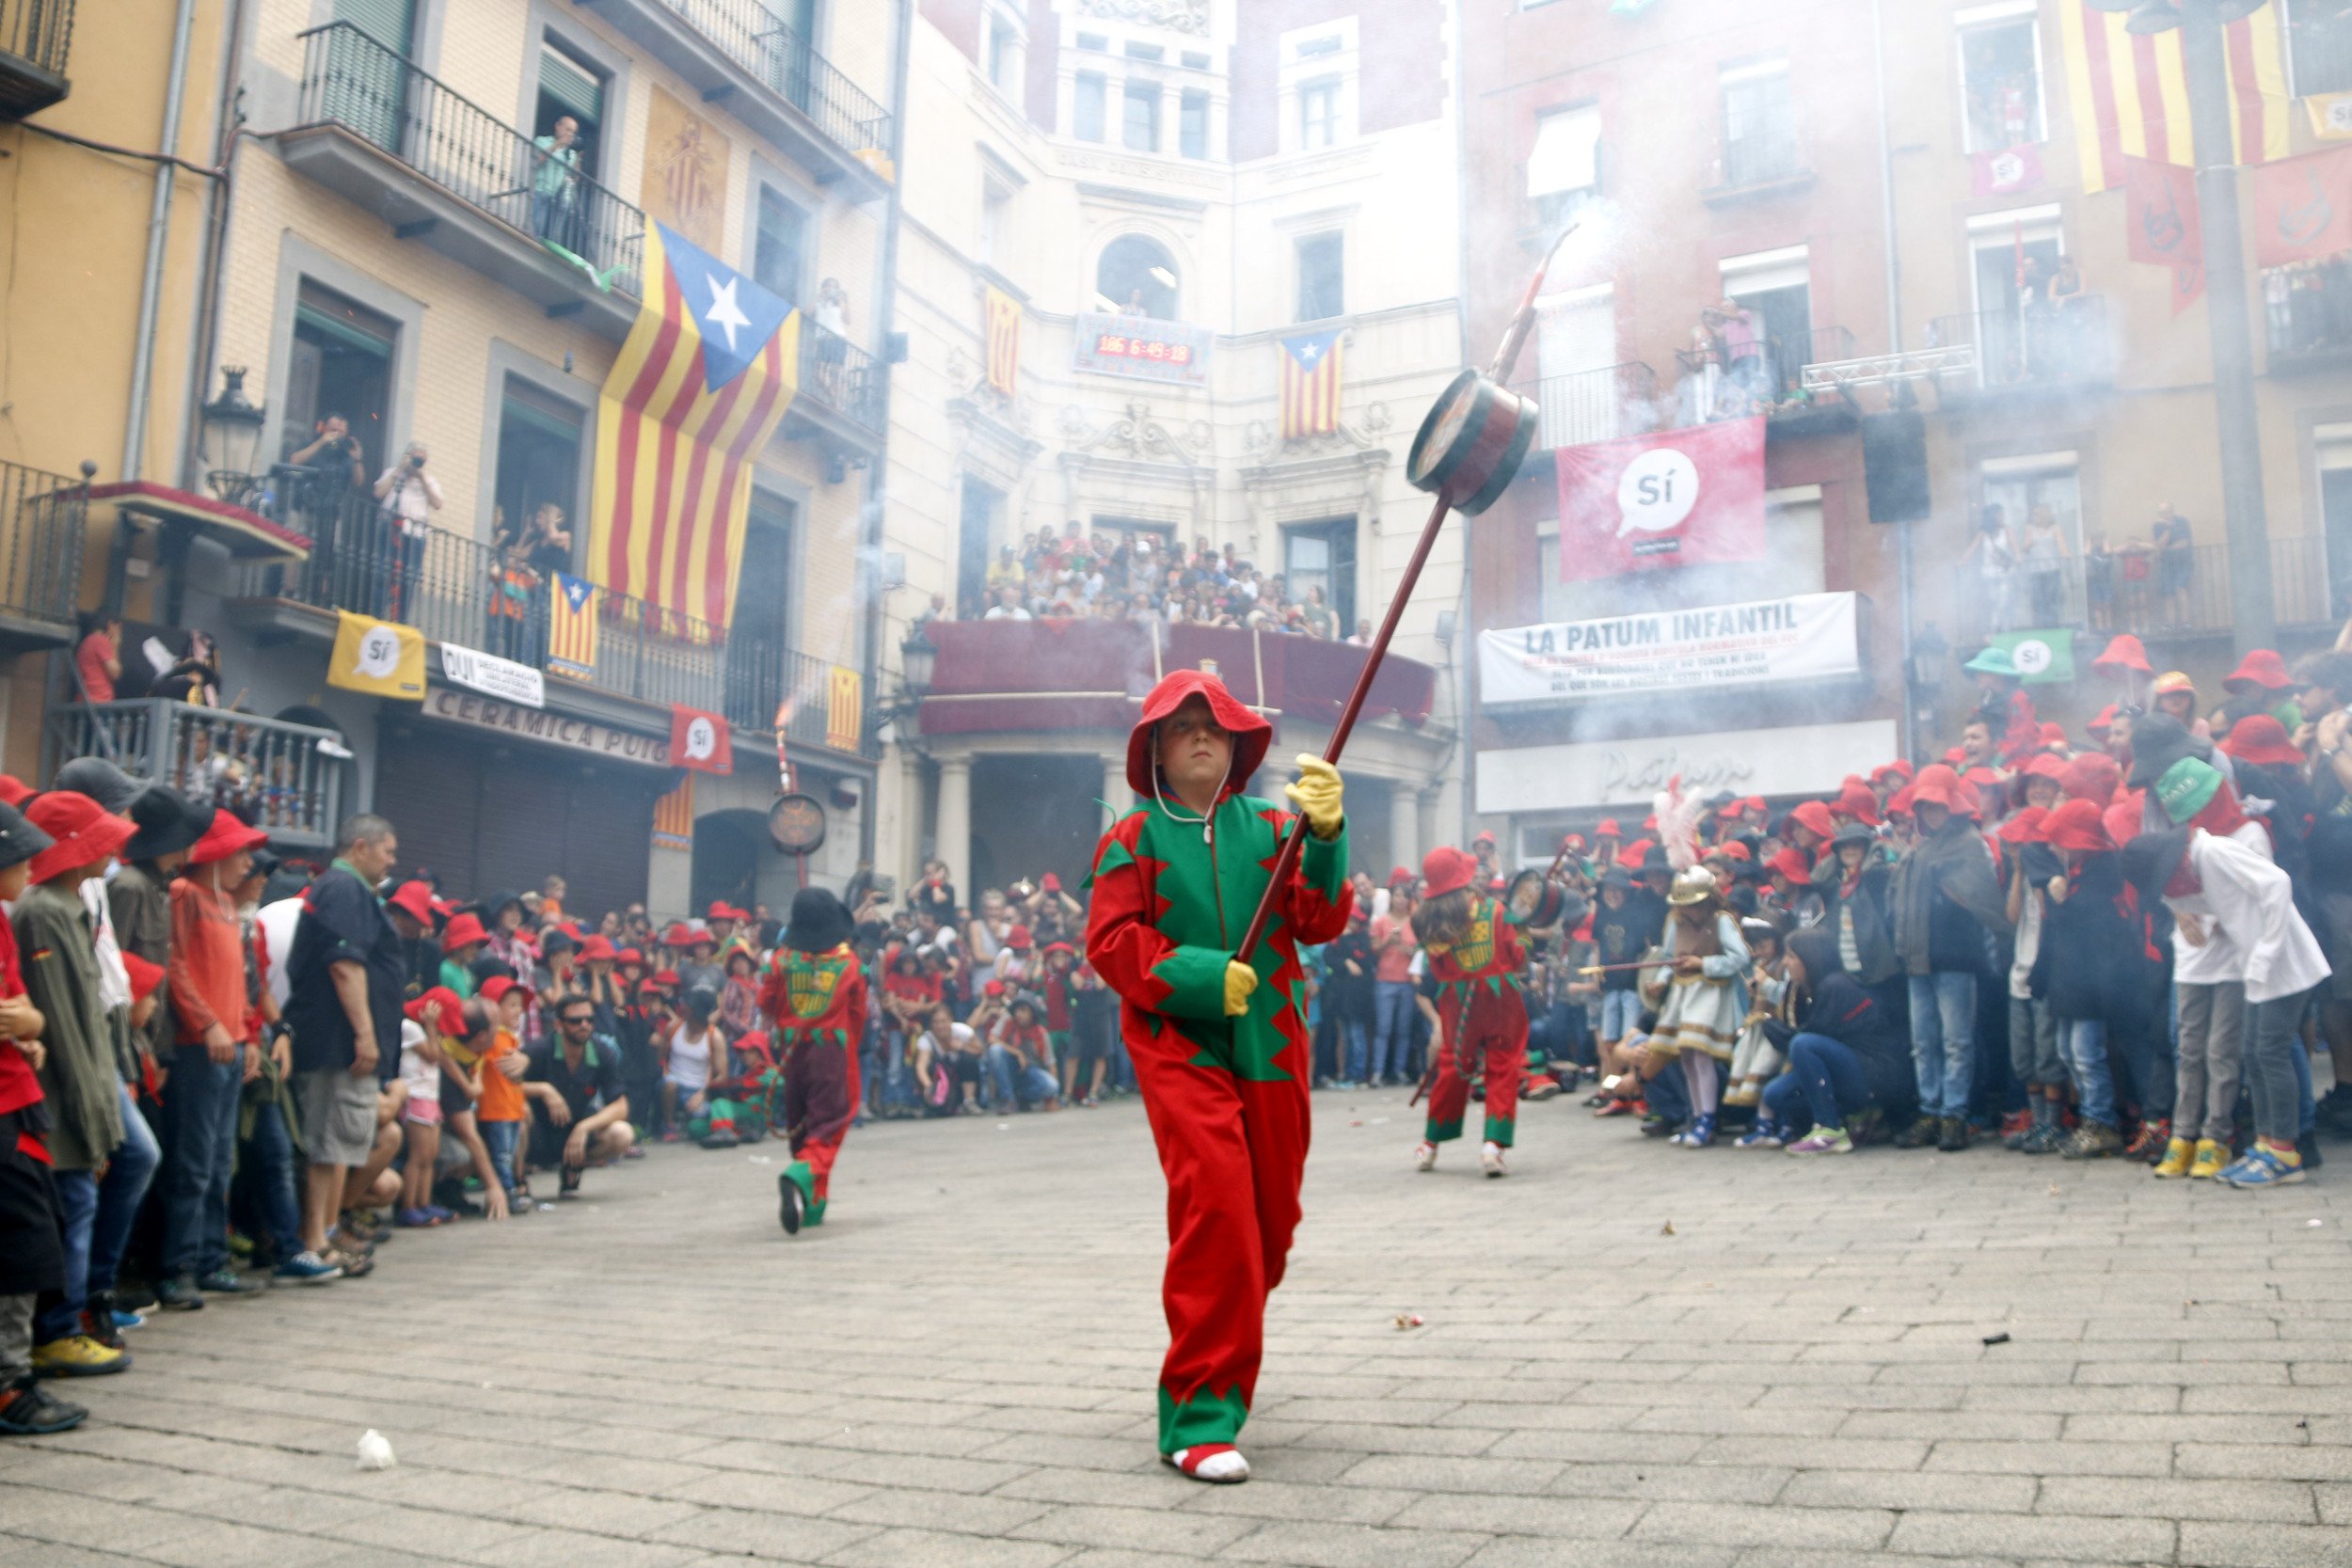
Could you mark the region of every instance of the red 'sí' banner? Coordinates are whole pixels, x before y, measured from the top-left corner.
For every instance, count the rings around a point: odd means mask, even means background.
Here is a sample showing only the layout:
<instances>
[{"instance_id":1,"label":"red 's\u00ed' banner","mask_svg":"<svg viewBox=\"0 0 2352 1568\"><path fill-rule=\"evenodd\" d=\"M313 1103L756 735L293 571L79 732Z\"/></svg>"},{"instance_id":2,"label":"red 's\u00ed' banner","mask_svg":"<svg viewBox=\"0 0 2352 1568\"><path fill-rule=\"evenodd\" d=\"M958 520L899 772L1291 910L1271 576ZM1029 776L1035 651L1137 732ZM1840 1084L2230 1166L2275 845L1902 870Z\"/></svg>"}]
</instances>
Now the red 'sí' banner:
<instances>
[{"instance_id":1,"label":"red 's\u00ed' banner","mask_svg":"<svg viewBox=\"0 0 2352 1568\"><path fill-rule=\"evenodd\" d=\"M1597 578L1651 569L1760 560L1766 553L1764 519L1765 420L1761 416L1560 450L1555 453L1559 485L1561 579Z\"/></svg>"},{"instance_id":2,"label":"red 's\u00ed' banner","mask_svg":"<svg viewBox=\"0 0 2352 1568\"><path fill-rule=\"evenodd\" d=\"M669 762L674 767L723 775L732 773L731 728L724 717L674 704Z\"/></svg>"}]
</instances>

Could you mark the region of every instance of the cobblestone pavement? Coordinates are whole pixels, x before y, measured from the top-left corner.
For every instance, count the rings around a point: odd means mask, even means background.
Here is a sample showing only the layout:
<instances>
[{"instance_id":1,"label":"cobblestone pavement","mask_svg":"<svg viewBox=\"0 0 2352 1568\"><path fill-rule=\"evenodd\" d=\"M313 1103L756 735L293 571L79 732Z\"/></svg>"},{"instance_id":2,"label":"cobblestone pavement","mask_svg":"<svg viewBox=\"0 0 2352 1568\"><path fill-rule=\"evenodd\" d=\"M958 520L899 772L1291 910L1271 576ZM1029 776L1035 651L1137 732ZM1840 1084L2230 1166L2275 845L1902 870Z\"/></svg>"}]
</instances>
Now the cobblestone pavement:
<instances>
[{"instance_id":1,"label":"cobblestone pavement","mask_svg":"<svg viewBox=\"0 0 2352 1568\"><path fill-rule=\"evenodd\" d=\"M1153 1463L1162 1189L1137 1108L864 1129L849 1139L828 1228L787 1242L773 1220L774 1147L720 1154L681 1147L589 1180L586 1199L520 1221L397 1239L373 1279L156 1319L134 1334L134 1372L73 1386L94 1415L77 1433L0 1443L0 1565L696 1565L753 1558L860 1568L1110 1568L1189 1560L1389 1568L2030 1561L2277 1565L2352 1562L2352 1176L2258 1196L1985 1150L1817 1160L1661 1148L1560 1101L1526 1109L1514 1177L1486 1182L1462 1145L1429 1177L1407 1168L1415 1127L1398 1092L1320 1095L1304 1230L1274 1309L1247 1486L1205 1488ZM357 1472L355 1442L371 1426L390 1437L398 1467Z\"/></svg>"}]
</instances>

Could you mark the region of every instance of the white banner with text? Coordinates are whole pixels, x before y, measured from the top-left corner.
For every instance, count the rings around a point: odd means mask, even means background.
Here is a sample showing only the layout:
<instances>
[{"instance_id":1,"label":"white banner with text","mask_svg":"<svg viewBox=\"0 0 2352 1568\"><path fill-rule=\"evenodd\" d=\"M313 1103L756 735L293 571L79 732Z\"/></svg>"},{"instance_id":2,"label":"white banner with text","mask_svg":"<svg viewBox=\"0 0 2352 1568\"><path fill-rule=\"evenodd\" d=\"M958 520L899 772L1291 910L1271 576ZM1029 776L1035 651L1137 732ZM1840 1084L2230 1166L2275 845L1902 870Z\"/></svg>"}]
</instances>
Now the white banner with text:
<instances>
[{"instance_id":1,"label":"white banner with text","mask_svg":"<svg viewBox=\"0 0 2352 1568\"><path fill-rule=\"evenodd\" d=\"M1479 639L1481 698L1485 705L1578 700L1729 687L1798 678L1851 675L1860 670L1856 594L1843 592L1486 631Z\"/></svg>"}]
</instances>

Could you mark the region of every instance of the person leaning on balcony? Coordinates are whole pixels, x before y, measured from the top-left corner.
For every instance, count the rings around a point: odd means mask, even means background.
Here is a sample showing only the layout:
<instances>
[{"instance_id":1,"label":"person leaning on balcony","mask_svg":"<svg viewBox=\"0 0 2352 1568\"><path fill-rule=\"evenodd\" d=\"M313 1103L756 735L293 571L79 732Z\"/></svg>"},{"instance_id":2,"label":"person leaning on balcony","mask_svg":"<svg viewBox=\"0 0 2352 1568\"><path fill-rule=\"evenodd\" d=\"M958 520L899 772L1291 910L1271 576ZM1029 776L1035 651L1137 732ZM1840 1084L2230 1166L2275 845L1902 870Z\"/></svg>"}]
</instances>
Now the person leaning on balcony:
<instances>
[{"instance_id":1,"label":"person leaning on balcony","mask_svg":"<svg viewBox=\"0 0 2352 1568\"><path fill-rule=\"evenodd\" d=\"M992 621L1029 621L1032 617L1029 610L1021 604L1020 589L1009 584L997 590L997 602L988 610L982 619Z\"/></svg>"},{"instance_id":2,"label":"person leaning on balcony","mask_svg":"<svg viewBox=\"0 0 2352 1568\"><path fill-rule=\"evenodd\" d=\"M410 440L401 462L387 468L373 485L387 549L389 572L387 612L392 619L405 619L412 610L421 576L430 512L440 509L445 501L437 479L427 471L428 451L423 441Z\"/></svg>"},{"instance_id":3,"label":"person leaning on balcony","mask_svg":"<svg viewBox=\"0 0 2352 1568\"><path fill-rule=\"evenodd\" d=\"M101 612L78 646L74 661L86 701L94 704L110 702L115 699L115 683L120 676L119 640L121 628L120 616Z\"/></svg>"},{"instance_id":4,"label":"person leaning on balcony","mask_svg":"<svg viewBox=\"0 0 2352 1568\"><path fill-rule=\"evenodd\" d=\"M366 484L360 445L351 435L347 417L338 411L324 412L314 427L314 440L288 455L287 466L308 470L313 504L324 504L343 489L359 489Z\"/></svg>"},{"instance_id":5,"label":"person leaning on balcony","mask_svg":"<svg viewBox=\"0 0 2352 1568\"><path fill-rule=\"evenodd\" d=\"M558 116L548 134L533 138L532 159L532 230L540 238L570 246L570 223L580 174L579 124L572 115Z\"/></svg>"}]
</instances>

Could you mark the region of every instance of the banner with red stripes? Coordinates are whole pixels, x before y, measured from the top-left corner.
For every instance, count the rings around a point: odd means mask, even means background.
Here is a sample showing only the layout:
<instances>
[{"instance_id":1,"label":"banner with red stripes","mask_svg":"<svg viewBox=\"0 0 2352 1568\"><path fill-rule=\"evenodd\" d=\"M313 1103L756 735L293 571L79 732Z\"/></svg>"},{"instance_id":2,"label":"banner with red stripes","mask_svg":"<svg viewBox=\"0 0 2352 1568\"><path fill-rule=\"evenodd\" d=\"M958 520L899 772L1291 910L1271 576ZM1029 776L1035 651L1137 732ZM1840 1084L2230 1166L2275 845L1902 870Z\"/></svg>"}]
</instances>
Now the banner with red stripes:
<instances>
[{"instance_id":1,"label":"banner with red stripes","mask_svg":"<svg viewBox=\"0 0 2352 1568\"><path fill-rule=\"evenodd\" d=\"M2185 166L2193 163L2190 114L2179 29L2153 35L2128 32L2125 13L2095 9L2085 0L2058 0L2072 113L2084 190L2090 193L2123 185L2129 158L2139 158ZM2279 5L2275 1L2225 25L2224 33L2233 108L2232 131L2237 163L2257 164L2284 156L2289 150L2288 116L2292 105L2286 88Z\"/></svg>"}]
</instances>

